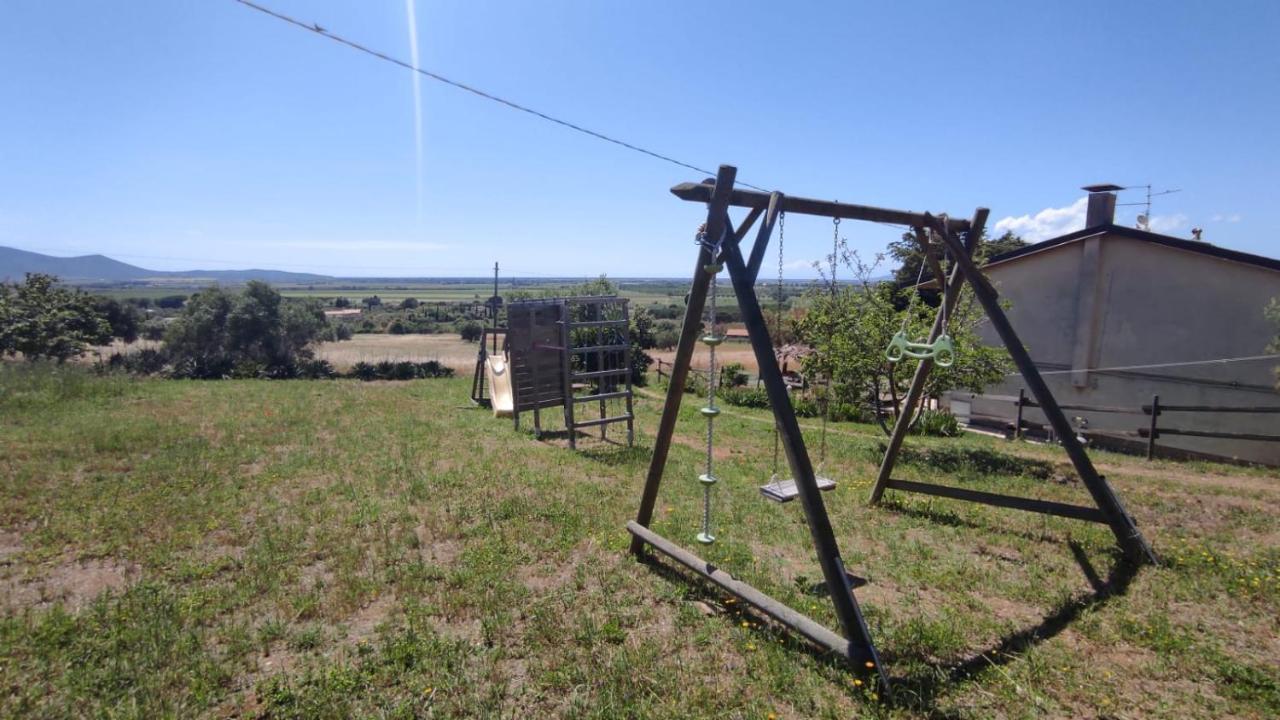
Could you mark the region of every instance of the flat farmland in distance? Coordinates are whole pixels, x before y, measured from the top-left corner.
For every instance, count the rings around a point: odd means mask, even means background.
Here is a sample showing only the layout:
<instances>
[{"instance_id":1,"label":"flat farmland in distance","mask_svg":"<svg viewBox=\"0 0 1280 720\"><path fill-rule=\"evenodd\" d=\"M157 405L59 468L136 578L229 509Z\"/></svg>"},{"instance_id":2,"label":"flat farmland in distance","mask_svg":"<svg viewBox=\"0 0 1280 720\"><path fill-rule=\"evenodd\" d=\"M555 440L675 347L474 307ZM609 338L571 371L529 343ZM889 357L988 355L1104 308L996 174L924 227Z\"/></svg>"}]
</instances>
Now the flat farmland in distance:
<instances>
[{"instance_id":1,"label":"flat farmland in distance","mask_svg":"<svg viewBox=\"0 0 1280 720\"><path fill-rule=\"evenodd\" d=\"M329 361L338 371L346 371L359 361L374 363L385 360L422 362L435 360L461 374L473 370L478 349L477 343L463 341L457 333L442 334L355 334L351 340L321 343L316 349L316 357Z\"/></svg>"},{"instance_id":2,"label":"flat farmland in distance","mask_svg":"<svg viewBox=\"0 0 1280 720\"><path fill-rule=\"evenodd\" d=\"M493 282L434 280L397 282L362 282L358 280L338 280L338 281L308 284L276 283L271 284L285 297L310 297L326 299L345 297L357 303L363 298L376 295L384 301L397 302L410 297L426 303L438 302L457 303L482 301L493 294ZM619 294L630 299L638 306L683 304L689 282L681 280L663 280L643 281L613 280L619 288ZM117 299L144 298L153 300L168 296L193 294L213 283L194 281L125 286L107 285L88 285L83 288L91 293ZM562 279L544 281L501 279L498 293L509 300L515 293L540 293L565 291L582 280ZM719 302L726 307L737 306L731 293L723 292Z\"/></svg>"}]
</instances>

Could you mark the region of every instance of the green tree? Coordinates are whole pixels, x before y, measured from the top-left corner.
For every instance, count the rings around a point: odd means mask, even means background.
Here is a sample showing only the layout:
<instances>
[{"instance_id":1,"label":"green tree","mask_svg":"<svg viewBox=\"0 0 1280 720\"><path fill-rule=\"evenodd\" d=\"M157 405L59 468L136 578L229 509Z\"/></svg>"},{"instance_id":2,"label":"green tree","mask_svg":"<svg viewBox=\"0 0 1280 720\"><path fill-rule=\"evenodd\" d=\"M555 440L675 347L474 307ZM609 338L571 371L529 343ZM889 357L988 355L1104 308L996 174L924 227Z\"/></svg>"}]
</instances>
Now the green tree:
<instances>
[{"instance_id":1,"label":"green tree","mask_svg":"<svg viewBox=\"0 0 1280 720\"><path fill-rule=\"evenodd\" d=\"M133 343L138 337L142 322L142 317L137 306L130 303L123 303L112 298L99 296L94 298L94 308L107 322L110 328L110 333L113 338L118 338L127 343Z\"/></svg>"},{"instance_id":2,"label":"green tree","mask_svg":"<svg viewBox=\"0 0 1280 720\"><path fill-rule=\"evenodd\" d=\"M895 410L913 372L916 360L890 363L884 353L893 335L903 329L912 338L927 337L937 311L921 301L910 302L910 290L898 289L893 282L871 282L876 264L866 265L854 254L845 254L844 264L858 282L839 286L833 293L829 286L816 286L808 295L807 312L794 320L800 342L811 349L801 363L807 378L831 378L834 399L851 404L867 404L871 398L888 395ZM983 345L975 330L985 317L967 290L948 319L948 332L955 345L955 362L949 369L935 366L925 390L933 398L949 390L963 388L976 393L1001 379L1012 367L1004 348Z\"/></svg>"},{"instance_id":3,"label":"green tree","mask_svg":"<svg viewBox=\"0 0 1280 720\"><path fill-rule=\"evenodd\" d=\"M636 385L645 385L647 381L647 370L653 364L654 360L646 351L655 347L657 341L654 328L654 319L646 308L640 307L631 315L629 332L631 364L631 382Z\"/></svg>"},{"instance_id":4,"label":"green tree","mask_svg":"<svg viewBox=\"0 0 1280 720\"><path fill-rule=\"evenodd\" d=\"M900 264L893 274L894 284L900 288L915 286L918 278L931 279L931 272L926 266L921 274L924 261L915 229L905 232L899 239L889 243L888 256ZM1009 231L993 239L984 231L974 254L975 261L980 264L995 256L1026 246L1028 243L1018 236ZM928 289L921 294L932 304L936 306L939 296L938 290Z\"/></svg>"},{"instance_id":5,"label":"green tree","mask_svg":"<svg viewBox=\"0 0 1280 720\"><path fill-rule=\"evenodd\" d=\"M466 321L458 324L458 331L463 341L470 342L478 342L483 335L484 327L481 323L474 321Z\"/></svg>"},{"instance_id":6,"label":"green tree","mask_svg":"<svg viewBox=\"0 0 1280 720\"><path fill-rule=\"evenodd\" d=\"M310 346L326 331L327 323L320 302L311 299L285 302L277 291L261 281L250 281L238 295L217 287L211 287L190 297L183 310L168 327L165 334L165 348L170 357L176 375L200 378L217 378L231 375L275 377L294 377L300 363L314 357Z\"/></svg>"},{"instance_id":7,"label":"green tree","mask_svg":"<svg viewBox=\"0 0 1280 720\"><path fill-rule=\"evenodd\" d=\"M57 277L40 273L28 273L22 283L0 285L0 355L15 355L20 353L28 360L53 359L59 362L81 355L89 345L105 344L111 340L111 326L95 307L95 298L82 292L57 286Z\"/></svg>"}]
</instances>

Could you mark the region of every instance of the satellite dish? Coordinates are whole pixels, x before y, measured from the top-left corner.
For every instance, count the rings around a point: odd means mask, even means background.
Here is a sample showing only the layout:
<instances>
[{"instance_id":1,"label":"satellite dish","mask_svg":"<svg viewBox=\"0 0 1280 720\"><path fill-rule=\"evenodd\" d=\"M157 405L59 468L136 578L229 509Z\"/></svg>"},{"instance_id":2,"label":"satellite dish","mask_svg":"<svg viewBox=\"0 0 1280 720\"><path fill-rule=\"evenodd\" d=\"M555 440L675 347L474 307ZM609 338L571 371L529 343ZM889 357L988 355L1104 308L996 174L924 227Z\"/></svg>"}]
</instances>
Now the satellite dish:
<instances>
[{"instance_id":1,"label":"satellite dish","mask_svg":"<svg viewBox=\"0 0 1280 720\"><path fill-rule=\"evenodd\" d=\"M1137 224L1138 228L1143 229L1147 229L1149 220L1147 215L1143 214L1139 214L1137 217Z\"/></svg>"}]
</instances>

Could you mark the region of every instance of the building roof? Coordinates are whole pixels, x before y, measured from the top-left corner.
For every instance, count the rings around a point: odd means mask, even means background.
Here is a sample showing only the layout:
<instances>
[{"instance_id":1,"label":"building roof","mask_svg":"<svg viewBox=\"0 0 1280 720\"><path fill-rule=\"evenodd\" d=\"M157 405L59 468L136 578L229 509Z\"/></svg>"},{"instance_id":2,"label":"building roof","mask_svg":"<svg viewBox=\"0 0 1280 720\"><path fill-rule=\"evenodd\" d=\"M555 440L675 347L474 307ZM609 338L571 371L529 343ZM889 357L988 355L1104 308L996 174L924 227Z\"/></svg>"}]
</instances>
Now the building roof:
<instances>
[{"instance_id":1,"label":"building roof","mask_svg":"<svg viewBox=\"0 0 1280 720\"><path fill-rule=\"evenodd\" d=\"M1280 260L1219 247L1208 243L1169 236L1120 225L1108 224L1083 229L995 256L989 260L984 267L989 267L1042 251L1092 237L1109 234L1152 243L1186 251L1203 254L1218 258L1252 265L1280 272Z\"/></svg>"}]
</instances>

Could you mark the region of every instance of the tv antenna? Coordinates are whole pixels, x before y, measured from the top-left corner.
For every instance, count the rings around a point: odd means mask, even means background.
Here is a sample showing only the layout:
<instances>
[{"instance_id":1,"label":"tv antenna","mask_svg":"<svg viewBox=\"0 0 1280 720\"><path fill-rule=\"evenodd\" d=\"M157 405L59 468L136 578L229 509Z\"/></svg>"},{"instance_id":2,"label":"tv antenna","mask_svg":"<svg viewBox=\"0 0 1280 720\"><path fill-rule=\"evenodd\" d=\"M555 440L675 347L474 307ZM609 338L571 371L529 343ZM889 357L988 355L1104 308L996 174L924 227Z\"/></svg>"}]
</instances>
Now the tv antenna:
<instances>
[{"instance_id":1,"label":"tv antenna","mask_svg":"<svg viewBox=\"0 0 1280 720\"><path fill-rule=\"evenodd\" d=\"M1157 192L1152 191L1153 186L1150 183L1145 185L1128 186L1120 188L1123 190L1138 189L1145 189L1145 200L1141 202L1125 203L1118 203L1117 206L1144 206L1144 211L1137 216L1136 228L1146 231L1150 231L1150 227L1152 198L1165 195L1181 192L1181 189L1170 189Z\"/></svg>"}]
</instances>

